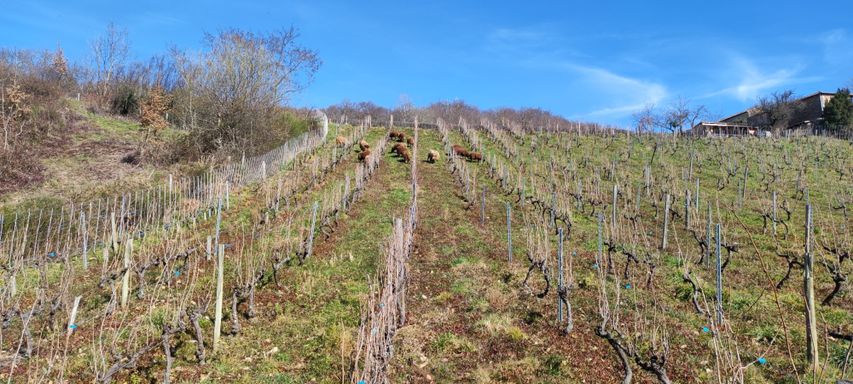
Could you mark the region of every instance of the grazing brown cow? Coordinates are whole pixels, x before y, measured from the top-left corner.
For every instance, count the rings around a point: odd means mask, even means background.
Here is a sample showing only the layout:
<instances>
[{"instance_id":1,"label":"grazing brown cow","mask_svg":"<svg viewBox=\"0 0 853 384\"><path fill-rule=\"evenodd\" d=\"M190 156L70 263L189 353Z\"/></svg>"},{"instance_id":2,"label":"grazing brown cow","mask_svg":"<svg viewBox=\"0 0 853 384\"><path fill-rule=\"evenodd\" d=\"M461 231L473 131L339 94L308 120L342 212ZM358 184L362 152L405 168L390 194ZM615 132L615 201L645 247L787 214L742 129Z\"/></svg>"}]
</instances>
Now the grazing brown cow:
<instances>
[{"instance_id":1,"label":"grazing brown cow","mask_svg":"<svg viewBox=\"0 0 853 384\"><path fill-rule=\"evenodd\" d=\"M430 163L434 163L439 160L440 160L440 154L438 151L430 149L428 153L427 160Z\"/></svg>"},{"instance_id":2,"label":"grazing brown cow","mask_svg":"<svg viewBox=\"0 0 853 384\"><path fill-rule=\"evenodd\" d=\"M339 147L343 147L347 145L348 141L345 137L341 136L337 136L336 139L336 143Z\"/></svg>"},{"instance_id":3,"label":"grazing brown cow","mask_svg":"<svg viewBox=\"0 0 853 384\"><path fill-rule=\"evenodd\" d=\"M413 147L414 145L414 139L411 137L407 137L406 140L406 142L409 147Z\"/></svg>"},{"instance_id":4,"label":"grazing brown cow","mask_svg":"<svg viewBox=\"0 0 853 384\"><path fill-rule=\"evenodd\" d=\"M404 137L404 133L399 131L393 130L391 132L390 130L389 137L392 139L398 139L399 141L399 138Z\"/></svg>"},{"instance_id":5,"label":"grazing brown cow","mask_svg":"<svg viewBox=\"0 0 853 384\"><path fill-rule=\"evenodd\" d=\"M463 146L456 144L452 146L452 150L456 155L466 157L468 156L468 150L463 147Z\"/></svg>"},{"instance_id":6,"label":"grazing brown cow","mask_svg":"<svg viewBox=\"0 0 853 384\"><path fill-rule=\"evenodd\" d=\"M359 143L359 144L361 151L369 150L370 146L365 140L361 140Z\"/></svg>"},{"instance_id":7,"label":"grazing brown cow","mask_svg":"<svg viewBox=\"0 0 853 384\"><path fill-rule=\"evenodd\" d=\"M400 151L400 155L403 162L405 163L409 163L411 160L411 156L407 148L406 149L404 145L404 148Z\"/></svg>"},{"instance_id":8,"label":"grazing brown cow","mask_svg":"<svg viewBox=\"0 0 853 384\"><path fill-rule=\"evenodd\" d=\"M402 151L407 149L405 145L401 143L396 143L392 148L391 152L393 153L400 154L401 152Z\"/></svg>"},{"instance_id":9,"label":"grazing brown cow","mask_svg":"<svg viewBox=\"0 0 853 384\"><path fill-rule=\"evenodd\" d=\"M358 154L358 158L360 161L364 161L371 155L371 151L369 149L365 149Z\"/></svg>"},{"instance_id":10,"label":"grazing brown cow","mask_svg":"<svg viewBox=\"0 0 853 384\"><path fill-rule=\"evenodd\" d=\"M467 156L469 160L474 161L482 161L483 158L481 153L470 151L472 152L468 152Z\"/></svg>"}]
</instances>

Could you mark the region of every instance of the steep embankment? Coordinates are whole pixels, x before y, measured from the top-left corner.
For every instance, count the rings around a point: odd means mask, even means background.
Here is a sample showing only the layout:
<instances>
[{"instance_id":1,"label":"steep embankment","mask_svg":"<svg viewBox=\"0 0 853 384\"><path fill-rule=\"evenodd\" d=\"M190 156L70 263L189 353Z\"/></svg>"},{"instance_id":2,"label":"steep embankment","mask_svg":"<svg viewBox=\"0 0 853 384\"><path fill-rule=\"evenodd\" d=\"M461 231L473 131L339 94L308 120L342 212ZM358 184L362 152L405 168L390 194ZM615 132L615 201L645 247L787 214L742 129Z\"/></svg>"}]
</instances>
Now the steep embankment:
<instances>
[{"instance_id":1,"label":"steep embankment","mask_svg":"<svg viewBox=\"0 0 853 384\"><path fill-rule=\"evenodd\" d=\"M162 180L165 175L179 172L179 166L165 168L149 162L136 163L122 161L125 156L137 150L145 139L146 129L133 119L100 114L88 111L83 103L70 99L64 101L64 106L58 113L57 119L65 128L52 130L37 143L29 143L34 147L31 154L38 165L28 170L28 183L5 183L0 189L0 209L11 211L15 207L25 206L42 207L58 204L62 201L74 201L97 195L107 195L149 184L155 180ZM183 134L179 131L168 128L160 131L157 140L163 143L171 143Z\"/></svg>"}]
</instances>

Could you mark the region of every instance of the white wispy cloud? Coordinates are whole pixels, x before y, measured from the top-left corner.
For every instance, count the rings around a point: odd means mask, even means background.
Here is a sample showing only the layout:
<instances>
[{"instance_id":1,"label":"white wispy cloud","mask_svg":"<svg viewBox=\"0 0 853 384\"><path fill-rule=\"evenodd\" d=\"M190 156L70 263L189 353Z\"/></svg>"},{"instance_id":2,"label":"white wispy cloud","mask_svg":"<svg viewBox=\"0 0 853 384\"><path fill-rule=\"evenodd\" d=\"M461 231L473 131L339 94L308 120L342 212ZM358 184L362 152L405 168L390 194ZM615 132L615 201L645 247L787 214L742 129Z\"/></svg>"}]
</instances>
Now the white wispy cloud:
<instances>
[{"instance_id":1,"label":"white wispy cloud","mask_svg":"<svg viewBox=\"0 0 853 384\"><path fill-rule=\"evenodd\" d=\"M819 81L820 77L812 76L799 76L803 69L802 65L795 63L785 68L767 69L763 68L753 61L741 55L732 53L725 62L726 66L719 69L726 77L734 79L733 84L702 96L699 98L708 98L722 95L731 97L741 101L747 101L754 100L761 95L770 91L797 84Z\"/></svg>"},{"instance_id":2,"label":"white wispy cloud","mask_svg":"<svg viewBox=\"0 0 853 384\"><path fill-rule=\"evenodd\" d=\"M623 117L635 112L650 104L657 104L664 100L668 94L667 88L663 84L617 74L603 68L570 64L566 66L583 77L584 81L589 83L600 92L617 96L621 103L597 109L583 115L588 118L607 117Z\"/></svg>"},{"instance_id":3,"label":"white wispy cloud","mask_svg":"<svg viewBox=\"0 0 853 384\"><path fill-rule=\"evenodd\" d=\"M587 94L602 102L596 102L587 98L583 103L588 108L590 104L601 106L597 108L593 106L589 111L575 114L575 118L602 119L617 119L625 117L647 105L659 103L668 97L667 87L661 83L619 73L611 68L586 64L597 60L584 53L572 49L571 45L561 40L557 34L551 32L548 24L521 28L498 28L493 30L486 36L484 50L503 59L505 63L525 68L529 70L555 72L555 83L571 84L571 94ZM560 96L556 92L554 97Z\"/></svg>"},{"instance_id":4,"label":"white wispy cloud","mask_svg":"<svg viewBox=\"0 0 853 384\"><path fill-rule=\"evenodd\" d=\"M543 31L536 28L512 28L500 27L502 28L497 28L490 32L489 39L493 41L501 41L510 43L525 42L538 41L545 37L545 33Z\"/></svg>"},{"instance_id":5,"label":"white wispy cloud","mask_svg":"<svg viewBox=\"0 0 853 384\"><path fill-rule=\"evenodd\" d=\"M47 5L37 1L31 2L17 2L12 4L0 14L0 22L5 22L22 25L40 31L47 31L54 34L58 37L71 36L86 36L92 29L103 26L93 18L72 7L66 7L62 5Z\"/></svg>"},{"instance_id":6,"label":"white wispy cloud","mask_svg":"<svg viewBox=\"0 0 853 384\"><path fill-rule=\"evenodd\" d=\"M548 62L539 61L537 65L555 68L571 75L573 85L577 86L575 90L600 100L604 101L602 106L589 111L576 114L574 118L591 119L617 119L627 117L648 105L658 104L666 100L669 94L667 87L663 83L616 73L612 70L606 68L587 65L565 60L559 61L555 60Z\"/></svg>"},{"instance_id":7,"label":"white wispy cloud","mask_svg":"<svg viewBox=\"0 0 853 384\"><path fill-rule=\"evenodd\" d=\"M550 50L556 45L554 39L554 34L549 32L549 27L546 25L536 25L538 26L518 27L500 27L489 31L485 38L482 48L485 52L492 54L505 55L528 55L538 53L544 50Z\"/></svg>"},{"instance_id":8,"label":"white wispy cloud","mask_svg":"<svg viewBox=\"0 0 853 384\"><path fill-rule=\"evenodd\" d=\"M184 19L163 13L150 11L146 11L137 14L132 18L130 23L135 27L144 27L148 26L152 27L167 26L175 26L184 23Z\"/></svg>"},{"instance_id":9,"label":"white wispy cloud","mask_svg":"<svg viewBox=\"0 0 853 384\"><path fill-rule=\"evenodd\" d=\"M840 28L827 31L820 35L817 40L822 45L824 56L824 60L831 65L843 65L848 66L853 57L853 41L845 29Z\"/></svg>"}]
</instances>

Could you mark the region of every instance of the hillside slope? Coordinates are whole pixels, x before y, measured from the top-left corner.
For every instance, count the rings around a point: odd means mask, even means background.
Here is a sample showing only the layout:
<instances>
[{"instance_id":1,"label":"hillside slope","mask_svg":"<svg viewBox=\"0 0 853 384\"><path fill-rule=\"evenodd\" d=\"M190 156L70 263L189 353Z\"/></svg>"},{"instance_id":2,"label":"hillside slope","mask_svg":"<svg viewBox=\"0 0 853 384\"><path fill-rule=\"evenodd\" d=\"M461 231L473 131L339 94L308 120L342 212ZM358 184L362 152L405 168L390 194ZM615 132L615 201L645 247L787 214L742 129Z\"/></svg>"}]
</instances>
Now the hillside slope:
<instances>
[{"instance_id":1,"label":"hillside slope","mask_svg":"<svg viewBox=\"0 0 853 384\"><path fill-rule=\"evenodd\" d=\"M88 110L83 102L68 98L59 113L67 126L58 133L47 133L30 154L38 165L27 170L23 178L0 185L0 208L5 209L14 206L42 206L61 201L73 201L97 195L108 195L115 191L126 190L160 180L169 173L178 171L179 166L164 167L148 162L130 163L122 160L125 156L136 151L145 140L146 130L136 120L94 113ZM161 132L158 138L162 143L171 143L185 133L178 130L167 128Z\"/></svg>"}]
</instances>

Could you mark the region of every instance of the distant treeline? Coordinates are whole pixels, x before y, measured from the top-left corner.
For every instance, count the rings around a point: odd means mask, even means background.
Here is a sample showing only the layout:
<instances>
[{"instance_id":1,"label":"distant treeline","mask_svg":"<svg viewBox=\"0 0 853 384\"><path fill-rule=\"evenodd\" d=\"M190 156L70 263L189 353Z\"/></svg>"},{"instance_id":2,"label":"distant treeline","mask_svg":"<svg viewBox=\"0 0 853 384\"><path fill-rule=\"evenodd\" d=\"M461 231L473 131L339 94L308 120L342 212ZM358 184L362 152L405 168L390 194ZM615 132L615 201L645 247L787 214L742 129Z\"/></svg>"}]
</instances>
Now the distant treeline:
<instances>
[{"instance_id":1,"label":"distant treeline","mask_svg":"<svg viewBox=\"0 0 853 384\"><path fill-rule=\"evenodd\" d=\"M424 107L416 107L404 97L398 106L391 108L387 108L368 101L358 102L345 101L325 108L326 115L334 122L359 122L369 117L376 124L387 123L393 114L395 124L411 123L416 115L421 122L434 122L439 119L456 124L461 119L471 124L478 124L485 119L490 121L499 123L503 128L527 132L542 131L560 131L579 130L589 132L599 130L616 128L595 123L573 121L539 108L501 108L490 110L482 110L463 101L443 101L435 102Z\"/></svg>"}]
</instances>

